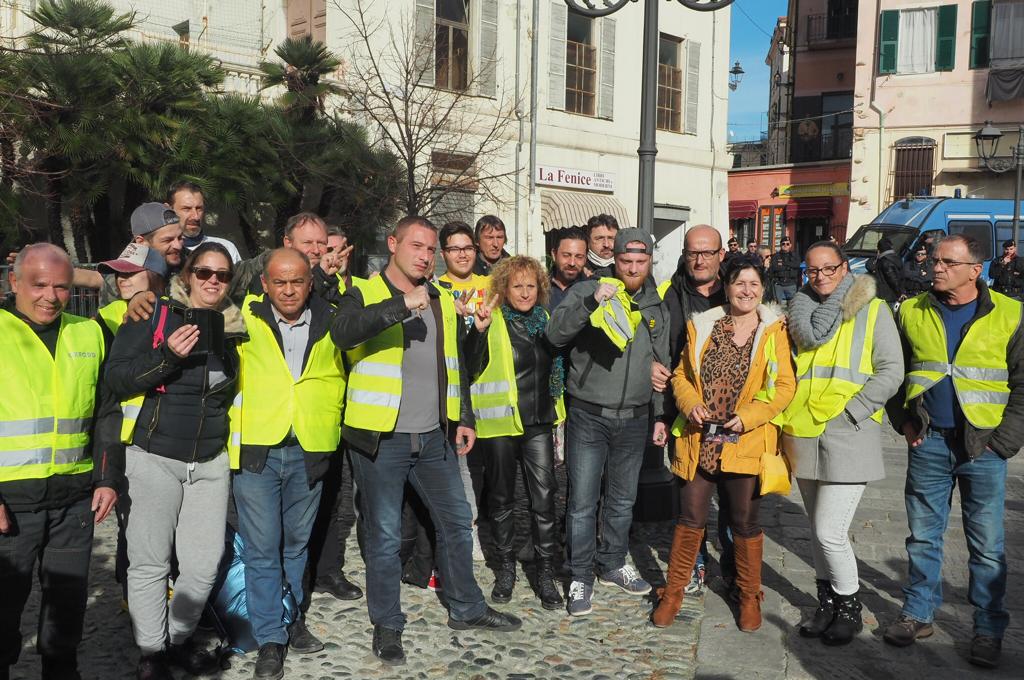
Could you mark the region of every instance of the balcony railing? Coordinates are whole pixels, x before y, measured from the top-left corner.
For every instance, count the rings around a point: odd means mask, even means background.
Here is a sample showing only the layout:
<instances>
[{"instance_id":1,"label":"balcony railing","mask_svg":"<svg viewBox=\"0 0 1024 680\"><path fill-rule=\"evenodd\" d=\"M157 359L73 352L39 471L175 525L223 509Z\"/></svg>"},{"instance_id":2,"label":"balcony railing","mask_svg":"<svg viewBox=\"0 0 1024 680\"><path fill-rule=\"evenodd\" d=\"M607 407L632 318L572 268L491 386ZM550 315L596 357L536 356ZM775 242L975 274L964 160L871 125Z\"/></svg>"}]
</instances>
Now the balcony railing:
<instances>
[{"instance_id":1,"label":"balcony railing","mask_svg":"<svg viewBox=\"0 0 1024 680\"><path fill-rule=\"evenodd\" d=\"M807 45L811 46L838 40L851 39L856 37L857 19L856 14L821 14L807 15Z\"/></svg>"}]
</instances>

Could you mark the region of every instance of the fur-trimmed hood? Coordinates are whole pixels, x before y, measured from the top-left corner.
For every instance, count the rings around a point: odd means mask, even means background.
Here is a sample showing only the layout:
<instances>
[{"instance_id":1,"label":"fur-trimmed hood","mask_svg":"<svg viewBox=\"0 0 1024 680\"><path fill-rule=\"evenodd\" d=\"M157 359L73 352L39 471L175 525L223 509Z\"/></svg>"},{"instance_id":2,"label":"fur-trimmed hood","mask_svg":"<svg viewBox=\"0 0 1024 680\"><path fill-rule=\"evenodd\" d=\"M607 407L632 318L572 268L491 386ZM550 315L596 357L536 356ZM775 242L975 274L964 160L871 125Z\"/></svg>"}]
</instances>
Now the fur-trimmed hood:
<instances>
[{"instance_id":1,"label":"fur-trimmed hood","mask_svg":"<svg viewBox=\"0 0 1024 680\"><path fill-rule=\"evenodd\" d=\"M218 310L224 317L225 337L242 337L247 336L247 332L241 309L237 306L226 296ZM179 276L172 276L170 280L170 288L168 296L172 301L186 307L190 307L189 296L186 292Z\"/></svg>"},{"instance_id":2,"label":"fur-trimmed hood","mask_svg":"<svg viewBox=\"0 0 1024 680\"><path fill-rule=\"evenodd\" d=\"M726 315L726 305L722 305L694 315L689 319L692 325L693 333L688 351L692 352L693 364L699 375L704 347L711 335L715 323ZM758 304L757 311L759 322L755 334L753 346L753 354L759 351L762 338L766 331L776 323L785 323L786 317L781 307L774 303Z\"/></svg>"},{"instance_id":3,"label":"fur-trimmed hood","mask_svg":"<svg viewBox=\"0 0 1024 680\"><path fill-rule=\"evenodd\" d=\"M855 317L859 311L867 305L876 297L877 289L876 279L870 275L854 275L854 281L844 298L842 302L842 313L843 321L847 321Z\"/></svg>"}]
</instances>

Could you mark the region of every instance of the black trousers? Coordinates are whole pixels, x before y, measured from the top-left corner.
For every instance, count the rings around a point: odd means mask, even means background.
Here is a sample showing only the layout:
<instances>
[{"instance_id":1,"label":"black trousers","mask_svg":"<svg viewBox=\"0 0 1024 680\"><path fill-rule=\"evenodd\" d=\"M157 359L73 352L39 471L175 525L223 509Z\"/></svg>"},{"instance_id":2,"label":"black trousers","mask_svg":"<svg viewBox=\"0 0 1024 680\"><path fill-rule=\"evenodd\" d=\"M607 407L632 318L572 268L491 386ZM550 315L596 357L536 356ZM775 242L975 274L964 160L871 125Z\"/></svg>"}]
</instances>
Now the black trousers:
<instances>
[{"instance_id":1,"label":"black trousers","mask_svg":"<svg viewBox=\"0 0 1024 680\"><path fill-rule=\"evenodd\" d=\"M304 602L300 604L302 611L307 611L317 578L340 573L344 571L346 543L352 529L357 524L352 469L348 451L340 451L335 455L330 456L328 469L324 477L321 496L308 547L307 574ZM358 544L362 547L362 538L360 534Z\"/></svg>"},{"instance_id":2,"label":"black trousers","mask_svg":"<svg viewBox=\"0 0 1024 680\"><path fill-rule=\"evenodd\" d=\"M94 514L91 509L91 497L61 508L28 512L7 512L12 521L12 531L0 535L0 667L17 663L22 644L20 627L23 610L32 588L33 572L38 570L41 598L37 635L37 650L42 658L44 677L60 677L76 668L77 648L81 641L88 591L88 580L94 525Z\"/></svg>"},{"instance_id":3,"label":"black trousers","mask_svg":"<svg viewBox=\"0 0 1024 680\"><path fill-rule=\"evenodd\" d=\"M488 506L493 537L499 561L513 561L515 488L517 468L521 466L531 515L531 534L536 557L540 560L552 560L556 553L555 497L557 486L554 471L554 457L551 433L546 432L530 437L501 437L477 440L487 448L485 471Z\"/></svg>"}]
</instances>

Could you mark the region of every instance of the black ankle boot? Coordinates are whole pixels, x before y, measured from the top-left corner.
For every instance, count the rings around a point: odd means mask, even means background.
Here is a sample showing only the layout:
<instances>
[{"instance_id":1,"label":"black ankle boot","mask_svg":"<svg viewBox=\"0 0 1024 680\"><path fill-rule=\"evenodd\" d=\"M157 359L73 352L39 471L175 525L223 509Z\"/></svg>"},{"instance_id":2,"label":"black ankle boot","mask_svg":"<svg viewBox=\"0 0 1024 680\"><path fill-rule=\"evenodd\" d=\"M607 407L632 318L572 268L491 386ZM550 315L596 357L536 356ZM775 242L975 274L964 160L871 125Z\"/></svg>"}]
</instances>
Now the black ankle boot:
<instances>
[{"instance_id":1,"label":"black ankle boot","mask_svg":"<svg viewBox=\"0 0 1024 680\"><path fill-rule=\"evenodd\" d=\"M864 628L861 615L862 607L857 592L850 595L834 594L835 610L835 616L833 622L821 635L821 640L825 645L836 646L848 644Z\"/></svg>"},{"instance_id":2,"label":"black ankle boot","mask_svg":"<svg viewBox=\"0 0 1024 680\"><path fill-rule=\"evenodd\" d=\"M835 616L834 600L835 595L828 580L816 579L817 595L819 604L810 621L799 628L800 635L807 638L818 638L832 623Z\"/></svg>"},{"instance_id":3,"label":"black ankle boot","mask_svg":"<svg viewBox=\"0 0 1024 680\"><path fill-rule=\"evenodd\" d=\"M550 561L542 561L539 566L537 576L537 591L543 608L549 610L554 610L561 609L564 605L563 599L559 590L554 582L554 570Z\"/></svg>"},{"instance_id":4,"label":"black ankle boot","mask_svg":"<svg viewBox=\"0 0 1024 680\"><path fill-rule=\"evenodd\" d=\"M516 580L516 564L513 558L503 558L495 572L495 582L491 594L492 601L498 603L508 603L511 599L512 594Z\"/></svg>"}]
</instances>

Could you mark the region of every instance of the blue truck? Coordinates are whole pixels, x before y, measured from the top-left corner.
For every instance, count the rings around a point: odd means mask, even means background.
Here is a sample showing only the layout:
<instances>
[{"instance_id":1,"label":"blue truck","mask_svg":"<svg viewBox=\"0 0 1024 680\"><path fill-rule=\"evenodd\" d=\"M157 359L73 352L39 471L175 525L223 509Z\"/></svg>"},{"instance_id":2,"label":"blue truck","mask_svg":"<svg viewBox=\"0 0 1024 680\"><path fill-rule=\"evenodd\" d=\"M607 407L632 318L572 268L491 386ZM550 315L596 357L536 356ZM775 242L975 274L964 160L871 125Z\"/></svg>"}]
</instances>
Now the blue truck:
<instances>
[{"instance_id":1,"label":"blue truck","mask_svg":"<svg viewBox=\"0 0 1024 680\"><path fill-rule=\"evenodd\" d=\"M903 199L888 206L870 223L860 227L844 246L853 271L863 273L867 260L875 256L877 244L882 237L888 236L896 252L904 262L909 260L918 244L948 234L966 233L980 240L988 256L985 263L983 274L988 279L989 264L993 259L1002 255L1002 242L1012 239L1013 199L954 198L925 196ZM1021 225L1020 244L1024 245L1024 224Z\"/></svg>"}]
</instances>

